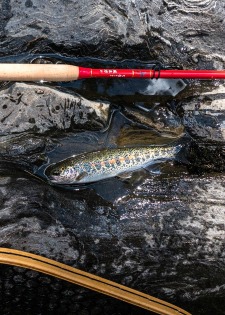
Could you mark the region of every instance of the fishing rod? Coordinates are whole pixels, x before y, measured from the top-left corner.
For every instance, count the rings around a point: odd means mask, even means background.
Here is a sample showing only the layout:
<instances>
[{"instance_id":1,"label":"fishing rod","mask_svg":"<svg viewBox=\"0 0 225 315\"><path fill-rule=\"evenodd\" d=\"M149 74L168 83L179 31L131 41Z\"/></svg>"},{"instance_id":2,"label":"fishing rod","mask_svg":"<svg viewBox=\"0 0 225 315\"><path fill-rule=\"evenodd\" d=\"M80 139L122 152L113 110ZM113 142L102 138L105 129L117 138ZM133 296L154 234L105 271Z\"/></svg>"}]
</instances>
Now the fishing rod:
<instances>
[{"instance_id":1,"label":"fishing rod","mask_svg":"<svg viewBox=\"0 0 225 315\"><path fill-rule=\"evenodd\" d=\"M0 66L0 81L55 81L53 82L62 81L71 81L80 79L95 78L127 78L160 79L160 78L167 79L203 79L207 80L218 79L225 79L225 70L192 70L162 69L158 68L148 69L127 69L101 68L103 69L88 68L70 65L58 64L24 64L2 63Z\"/></svg>"}]
</instances>

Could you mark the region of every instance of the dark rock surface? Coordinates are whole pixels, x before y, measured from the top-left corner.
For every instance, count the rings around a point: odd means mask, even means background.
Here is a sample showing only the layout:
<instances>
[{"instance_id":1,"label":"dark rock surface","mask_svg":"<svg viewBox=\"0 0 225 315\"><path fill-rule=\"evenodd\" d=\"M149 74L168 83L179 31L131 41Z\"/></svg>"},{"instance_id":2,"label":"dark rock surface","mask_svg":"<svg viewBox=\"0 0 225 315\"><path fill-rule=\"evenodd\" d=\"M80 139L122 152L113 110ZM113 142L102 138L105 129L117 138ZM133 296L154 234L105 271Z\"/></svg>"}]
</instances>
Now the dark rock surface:
<instances>
[{"instance_id":1,"label":"dark rock surface","mask_svg":"<svg viewBox=\"0 0 225 315\"><path fill-rule=\"evenodd\" d=\"M158 176L146 180L141 187L135 189L124 199L119 198L113 206L90 191L81 193L54 189L46 184L44 188L42 184L28 178L7 176L1 178L0 246L11 247L40 254L114 280L172 302L178 303L182 306L189 305L188 309L193 310L193 314L202 314L195 308L202 304L206 295L209 302L215 297L223 299L224 293L224 216L225 212L224 199L225 188L223 175L211 176L188 176L184 172L183 176L173 176L168 172L167 176ZM223 314L224 309L221 304L217 314ZM83 299L78 287L75 292L80 295L80 303ZM212 305L209 313L204 309L205 314L209 314L216 307Z\"/></svg>"},{"instance_id":2,"label":"dark rock surface","mask_svg":"<svg viewBox=\"0 0 225 315\"><path fill-rule=\"evenodd\" d=\"M0 100L0 228L0 245L29 251L49 257L143 291L176 304L198 315L224 314L224 277L225 269L224 216L225 212L224 193L224 135L224 107L225 91L223 82L214 83L190 82L186 89L176 97L151 97L137 93L119 96L109 83L105 87L102 81L92 81L88 85L85 80L80 83L48 84L1 83ZM91 65L106 65L104 59L118 61L135 58L142 62L156 59L166 63L193 68L224 68L224 7L222 1L210 0L181 0L82 1L3 0L1 4L0 18L0 51L1 61L31 62L35 53L44 61ZM79 189L51 186L42 173L45 166L75 153L89 151L107 146L138 144L164 144L181 137L184 132L186 136L186 145L181 162L167 163L150 172L142 170L136 173L130 182L121 182L118 178ZM10 301L17 305L17 314L60 314L146 314L112 301L107 309L108 299L75 287L68 287L43 277L40 283L50 283L53 290L50 308L43 308L49 302L43 298L48 289L38 293L40 302L37 310L23 303L23 297L19 279L29 287L24 294L31 297L38 284L30 280L42 277L1 266L0 301L4 307L4 315L11 314ZM110 103L119 114L107 124ZM106 91L111 89L112 93L97 94L96 90ZM66 297L71 296L71 307ZM11 53L21 56L17 57L10 57ZM38 180L33 174L43 179Z\"/></svg>"},{"instance_id":3,"label":"dark rock surface","mask_svg":"<svg viewBox=\"0 0 225 315\"><path fill-rule=\"evenodd\" d=\"M219 86L209 92L202 93L200 96L188 98L180 103L183 109L183 123L189 133L196 139L200 139L204 141L219 143L224 144L225 138L225 88L223 85L219 85Z\"/></svg>"},{"instance_id":4,"label":"dark rock surface","mask_svg":"<svg viewBox=\"0 0 225 315\"><path fill-rule=\"evenodd\" d=\"M160 59L165 62L185 63L191 65L197 65L222 66L224 61L224 49L222 33L224 25L223 17L224 13L223 2L214 0L183 1L159 0L150 1L146 0L124 1L117 0L112 2L101 0L88 0L84 2L76 1L67 1L61 0L57 2L53 1L35 0L29 1L13 0L9 1L5 0L2 4L2 17L1 27L2 35L6 36L0 46L1 54L7 54L20 51L39 52L56 51L61 53L65 52L109 58L115 57L122 58L126 57L131 58L138 56L142 59Z\"/></svg>"}]
</instances>

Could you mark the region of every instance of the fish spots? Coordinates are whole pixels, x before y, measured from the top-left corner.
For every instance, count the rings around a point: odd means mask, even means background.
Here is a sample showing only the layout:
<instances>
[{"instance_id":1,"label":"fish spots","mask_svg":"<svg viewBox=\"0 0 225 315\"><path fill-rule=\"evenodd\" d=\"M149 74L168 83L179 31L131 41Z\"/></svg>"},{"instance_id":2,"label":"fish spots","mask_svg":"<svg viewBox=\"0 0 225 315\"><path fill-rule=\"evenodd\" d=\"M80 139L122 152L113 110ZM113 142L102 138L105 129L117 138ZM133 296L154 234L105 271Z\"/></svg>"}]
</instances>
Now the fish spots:
<instances>
[{"instance_id":1,"label":"fish spots","mask_svg":"<svg viewBox=\"0 0 225 315\"><path fill-rule=\"evenodd\" d=\"M104 163L106 168L110 168L111 164L110 165L110 161L105 161Z\"/></svg>"},{"instance_id":2,"label":"fish spots","mask_svg":"<svg viewBox=\"0 0 225 315\"><path fill-rule=\"evenodd\" d=\"M101 163L100 162L96 162L95 164L95 168L98 170L101 170Z\"/></svg>"},{"instance_id":3,"label":"fish spots","mask_svg":"<svg viewBox=\"0 0 225 315\"><path fill-rule=\"evenodd\" d=\"M135 159L137 163L140 163L141 161L141 159L138 155Z\"/></svg>"},{"instance_id":4,"label":"fish spots","mask_svg":"<svg viewBox=\"0 0 225 315\"><path fill-rule=\"evenodd\" d=\"M74 169L71 167L68 168L68 173L72 175L74 173Z\"/></svg>"},{"instance_id":5,"label":"fish spots","mask_svg":"<svg viewBox=\"0 0 225 315\"><path fill-rule=\"evenodd\" d=\"M160 150L162 149L159 149L159 150L155 152L155 155L159 156L163 154L164 152ZM166 154L166 149L165 152Z\"/></svg>"},{"instance_id":6,"label":"fish spots","mask_svg":"<svg viewBox=\"0 0 225 315\"><path fill-rule=\"evenodd\" d=\"M105 167L105 162L103 161L100 162L101 167L105 168L103 167Z\"/></svg>"},{"instance_id":7,"label":"fish spots","mask_svg":"<svg viewBox=\"0 0 225 315\"><path fill-rule=\"evenodd\" d=\"M87 162L83 164L83 166L86 172L90 172L92 167L90 163Z\"/></svg>"},{"instance_id":8,"label":"fish spots","mask_svg":"<svg viewBox=\"0 0 225 315\"><path fill-rule=\"evenodd\" d=\"M116 160L114 159L112 159L110 160L109 161L110 164L115 164L116 162Z\"/></svg>"},{"instance_id":9,"label":"fish spots","mask_svg":"<svg viewBox=\"0 0 225 315\"><path fill-rule=\"evenodd\" d=\"M117 158L116 161L116 165L119 166L121 165L121 163L120 159Z\"/></svg>"},{"instance_id":10,"label":"fish spots","mask_svg":"<svg viewBox=\"0 0 225 315\"><path fill-rule=\"evenodd\" d=\"M124 163L125 159L124 157L119 157L119 161L122 163Z\"/></svg>"}]
</instances>

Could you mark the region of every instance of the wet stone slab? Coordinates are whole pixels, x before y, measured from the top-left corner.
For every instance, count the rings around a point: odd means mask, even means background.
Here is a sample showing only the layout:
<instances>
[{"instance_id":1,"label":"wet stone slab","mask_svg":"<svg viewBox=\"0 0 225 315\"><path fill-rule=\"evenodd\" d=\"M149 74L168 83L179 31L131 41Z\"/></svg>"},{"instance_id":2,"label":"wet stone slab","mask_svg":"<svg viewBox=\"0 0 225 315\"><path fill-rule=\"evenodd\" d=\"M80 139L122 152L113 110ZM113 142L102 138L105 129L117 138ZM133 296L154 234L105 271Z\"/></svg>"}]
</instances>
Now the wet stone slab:
<instances>
[{"instance_id":1,"label":"wet stone slab","mask_svg":"<svg viewBox=\"0 0 225 315\"><path fill-rule=\"evenodd\" d=\"M184 111L183 116L183 123L189 133L195 138L203 141L207 141L224 144L225 140L225 89L224 85L220 85L210 91L203 93L197 97L191 97L188 99L181 101L181 105Z\"/></svg>"},{"instance_id":2,"label":"wet stone slab","mask_svg":"<svg viewBox=\"0 0 225 315\"><path fill-rule=\"evenodd\" d=\"M3 135L15 133L34 132L42 134L48 131L54 130L69 131L67 130L80 129L99 130L106 126L109 116L109 103L89 101L82 97L61 92L46 86L23 84L25 83L15 83L7 89L0 91L0 111L1 115L0 126L0 134Z\"/></svg>"}]
</instances>

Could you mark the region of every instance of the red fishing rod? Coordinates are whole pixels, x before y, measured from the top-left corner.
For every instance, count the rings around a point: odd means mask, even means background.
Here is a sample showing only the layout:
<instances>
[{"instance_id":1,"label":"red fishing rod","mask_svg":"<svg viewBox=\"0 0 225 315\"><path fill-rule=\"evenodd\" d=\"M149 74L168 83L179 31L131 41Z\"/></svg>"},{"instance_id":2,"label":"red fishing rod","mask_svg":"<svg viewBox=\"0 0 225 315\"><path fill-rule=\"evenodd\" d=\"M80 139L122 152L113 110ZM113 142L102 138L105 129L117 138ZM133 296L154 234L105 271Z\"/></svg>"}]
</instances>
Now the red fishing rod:
<instances>
[{"instance_id":1,"label":"red fishing rod","mask_svg":"<svg viewBox=\"0 0 225 315\"><path fill-rule=\"evenodd\" d=\"M225 71L221 70L177 70L174 69L172 70L139 69L97 69L85 68L79 67L78 79L87 78L134 78L157 79L161 78L166 79L225 79Z\"/></svg>"},{"instance_id":2,"label":"red fishing rod","mask_svg":"<svg viewBox=\"0 0 225 315\"><path fill-rule=\"evenodd\" d=\"M167 79L225 79L225 70L193 70L159 69L110 69L106 68L101 69L87 68L69 65L57 64L16 64L8 63L6 64L0 64L0 80L4 81L68 81L90 78L127 78L160 79L160 78Z\"/></svg>"}]
</instances>

